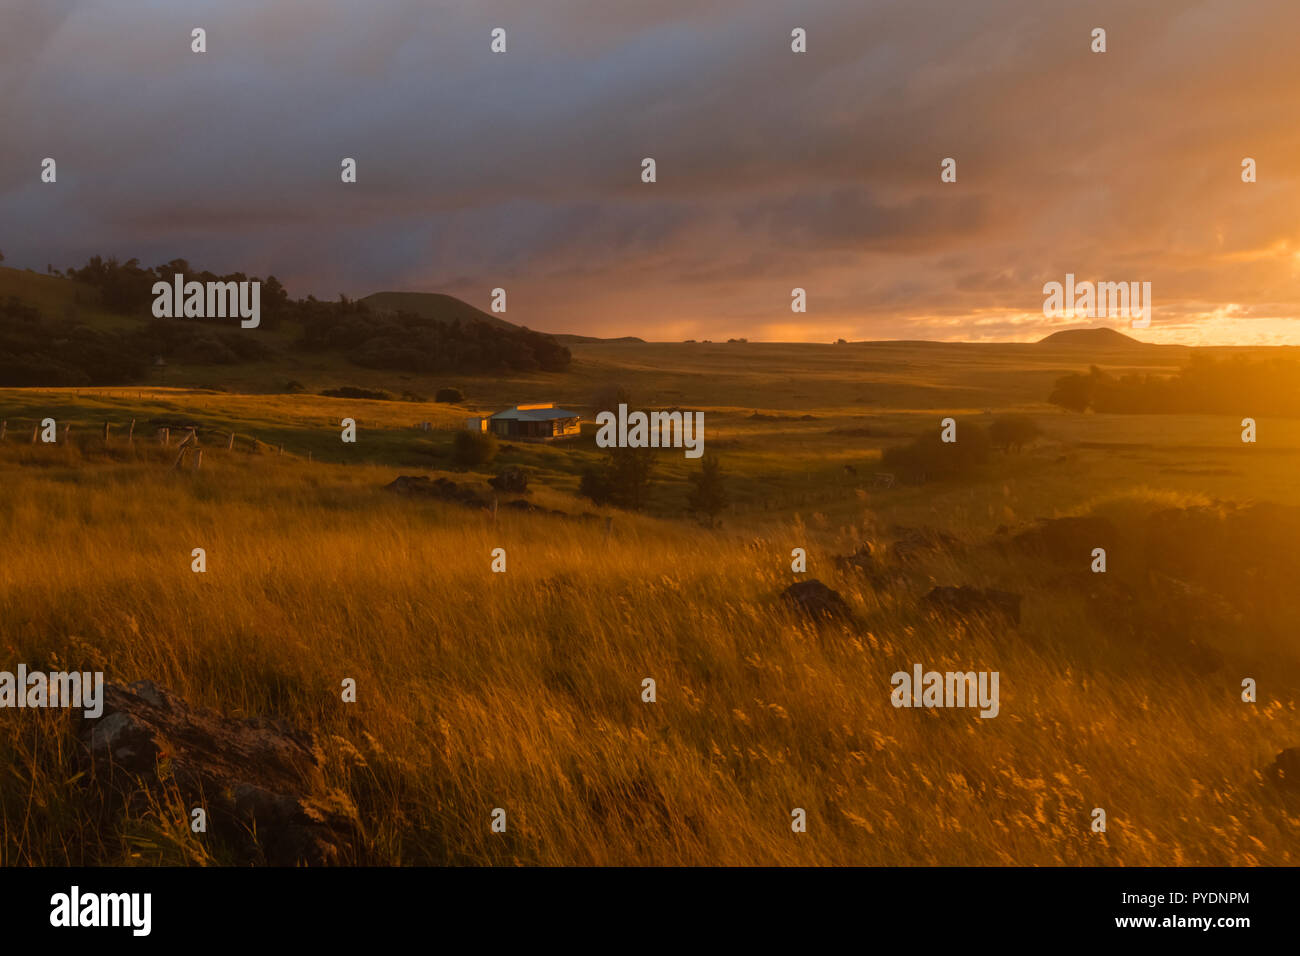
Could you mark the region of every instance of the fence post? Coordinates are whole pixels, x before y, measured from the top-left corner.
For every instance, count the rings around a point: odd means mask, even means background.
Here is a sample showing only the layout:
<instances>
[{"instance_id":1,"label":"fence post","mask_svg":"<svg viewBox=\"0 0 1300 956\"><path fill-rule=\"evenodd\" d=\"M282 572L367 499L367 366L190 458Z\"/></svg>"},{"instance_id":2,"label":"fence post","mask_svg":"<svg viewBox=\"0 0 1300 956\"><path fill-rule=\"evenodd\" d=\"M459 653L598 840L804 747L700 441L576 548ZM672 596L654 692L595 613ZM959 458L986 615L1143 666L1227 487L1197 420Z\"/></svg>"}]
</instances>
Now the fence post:
<instances>
[{"instance_id":1,"label":"fence post","mask_svg":"<svg viewBox=\"0 0 1300 956\"><path fill-rule=\"evenodd\" d=\"M228 440L227 449L228 451L232 450L235 438L235 433L232 431L229 436Z\"/></svg>"},{"instance_id":2,"label":"fence post","mask_svg":"<svg viewBox=\"0 0 1300 956\"><path fill-rule=\"evenodd\" d=\"M4 440L7 429L7 420L2 420L4 421L0 421L0 441Z\"/></svg>"},{"instance_id":3,"label":"fence post","mask_svg":"<svg viewBox=\"0 0 1300 956\"><path fill-rule=\"evenodd\" d=\"M33 430L31 440L31 444L35 445L37 443L37 439L39 430L39 424L33 426Z\"/></svg>"},{"instance_id":4,"label":"fence post","mask_svg":"<svg viewBox=\"0 0 1300 956\"><path fill-rule=\"evenodd\" d=\"M197 451L197 436L195 430L191 428L187 436L178 447L179 454L170 470L179 470L182 466L184 459L192 443Z\"/></svg>"},{"instance_id":5,"label":"fence post","mask_svg":"<svg viewBox=\"0 0 1300 956\"><path fill-rule=\"evenodd\" d=\"M278 456L282 456L284 452L284 448L283 443L280 443L278 447Z\"/></svg>"},{"instance_id":6,"label":"fence post","mask_svg":"<svg viewBox=\"0 0 1300 956\"><path fill-rule=\"evenodd\" d=\"M133 444L133 435L135 424L135 419L133 418L130 424L128 434L128 444Z\"/></svg>"},{"instance_id":7,"label":"fence post","mask_svg":"<svg viewBox=\"0 0 1300 956\"><path fill-rule=\"evenodd\" d=\"M106 420L103 426L103 440L106 446L109 442L110 438L110 423Z\"/></svg>"},{"instance_id":8,"label":"fence post","mask_svg":"<svg viewBox=\"0 0 1300 956\"><path fill-rule=\"evenodd\" d=\"M194 471L198 471L201 467L202 455L203 454L202 449L197 449L195 455Z\"/></svg>"},{"instance_id":9,"label":"fence post","mask_svg":"<svg viewBox=\"0 0 1300 956\"><path fill-rule=\"evenodd\" d=\"M169 445L170 430L168 426L164 426L161 431L161 442L164 447L170 446Z\"/></svg>"},{"instance_id":10,"label":"fence post","mask_svg":"<svg viewBox=\"0 0 1300 956\"><path fill-rule=\"evenodd\" d=\"M69 442L72 429L72 424L70 423L65 427L64 440L65 443ZM56 433L56 439L57 437L57 431Z\"/></svg>"}]
</instances>

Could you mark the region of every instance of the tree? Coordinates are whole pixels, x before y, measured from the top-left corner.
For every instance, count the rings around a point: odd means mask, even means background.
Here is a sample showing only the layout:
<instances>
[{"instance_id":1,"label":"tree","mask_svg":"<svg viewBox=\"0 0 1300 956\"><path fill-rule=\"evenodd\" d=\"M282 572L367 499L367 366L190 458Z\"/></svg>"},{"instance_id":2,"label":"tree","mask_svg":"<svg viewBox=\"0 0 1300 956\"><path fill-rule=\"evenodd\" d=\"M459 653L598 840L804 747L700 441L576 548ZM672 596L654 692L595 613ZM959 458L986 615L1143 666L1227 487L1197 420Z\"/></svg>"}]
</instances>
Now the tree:
<instances>
[{"instance_id":1,"label":"tree","mask_svg":"<svg viewBox=\"0 0 1300 956\"><path fill-rule=\"evenodd\" d=\"M435 402L442 403L462 403L464 400L464 396L460 389L453 387L445 387L437 390L435 397Z\"/></svg>"},{"instance_id":2,"label":"tree","mask_svg":"<svg viewBox=\"0 0 1300 956\"><path fill-rule=\"evenodd\" d=\"M603 505L609 503L611 499L611 491L605 469L600 467L590 466L582 471L578 492L598 505Z\"/></svg>"},{"instance_id":3,"label":"tree","mask_svg":"<svg viewBox=\"0 0 1300 956\"><path fill-rule=\"evenodd\" d=\"M651 450L647 448L615 447L610 449L608 476L612 503L630 510L640 510L647 502L650 479L655 463L655 459Z\"/></svg>"},{"instance_id":4,"label":"tree","mask_svg":"<svg viewBox=\"0 0 1300 956\"><path fill-rule=\"evenodd\" d=\"M1091 379L1087 376L1079 374L1071 374L1062 377L1057 380L1048 400L1050 403L1075 412L1083 412L1090 406L1092 399Z\"/></svg>"},{"instance_id":5,"label":"tree","mask_svg":"<svg viewBox=\"0 0 1300 956\"><path fill-rule=\"evenodd\" d=\"M721 512L727 503L723 474L717 456L710 454L702 459L700 472L690 475L690 480L694 486L689 496L689 507L694 512L707 515L710 527L714 525L716 515Z\"/></svg>"},{"instance_id":6,"label":"tree","mask_svg":"<svg viewBox=\"0 0 1300 956\"><path fill-rule=\"evenodd\" d=\"M655 462L651 449L620 447L612 447L602 465L587 467L580 478L579 493L598 504L611 504L631 510L639 510L647 503L650 478Z\"/></svg>"},{"instance_id":7,"label":"tree","mask_svg":"<svg viewBox=\"0 0 1300 956\"><path fill-rule=\"evenodd\" d=\"M623 386L616 383L607 383L596 390L593 394L591 400L591 405L596 412L606 411L617 412L619 404L631 404L630 392Z\"/></svg>"}]
</instances>

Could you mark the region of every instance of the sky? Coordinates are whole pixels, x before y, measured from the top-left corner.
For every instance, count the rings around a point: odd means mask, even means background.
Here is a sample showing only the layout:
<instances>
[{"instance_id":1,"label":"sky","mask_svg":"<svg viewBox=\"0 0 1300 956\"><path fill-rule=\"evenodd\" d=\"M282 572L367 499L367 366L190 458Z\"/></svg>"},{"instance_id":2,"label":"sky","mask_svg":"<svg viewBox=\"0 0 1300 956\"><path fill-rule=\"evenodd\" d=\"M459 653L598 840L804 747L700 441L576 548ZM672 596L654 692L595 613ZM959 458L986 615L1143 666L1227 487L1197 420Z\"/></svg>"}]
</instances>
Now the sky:
<instances>
[{"instance_id":1,"label":"sky","mask_svg":"<svg viewBox=\"0 0 1300 956\"><path fill-rule=\"evenodd\" d=\"M1136 338L1192 344L1300 344L1300 2L1291 0L526 0L0 0L0 248L9 267L68 268L96 254L157 264L179 257L208 270L277 276L294 296L357 297L382 290L446 292L488 310L493 288L507 289L507 319L539 330L606 336L813 341L878 339L1031 340L1060 328L1101 323L1127 331L1128 320L1044 317L1045 282L1150 281L1153 321ZM340 182L342 158L357 160L357 183ZM43 158L57 160L57 183L40 182ZM191 52L193 28L207 30L207 53ZM807 313L791 312L793 288L806 289ZM941 162L956 159L957 182L940 182ZM506 53L491 52L491 30L506 30ZM806 30L807 53L791 52L793 29ZM1242 183L1243 158L1255 159L1257 182ZM656 183L641 182L645 157L656 160ZM1096 27L1106 29L1106 53L1091 52Z\"/></svg>"}]
</instances>

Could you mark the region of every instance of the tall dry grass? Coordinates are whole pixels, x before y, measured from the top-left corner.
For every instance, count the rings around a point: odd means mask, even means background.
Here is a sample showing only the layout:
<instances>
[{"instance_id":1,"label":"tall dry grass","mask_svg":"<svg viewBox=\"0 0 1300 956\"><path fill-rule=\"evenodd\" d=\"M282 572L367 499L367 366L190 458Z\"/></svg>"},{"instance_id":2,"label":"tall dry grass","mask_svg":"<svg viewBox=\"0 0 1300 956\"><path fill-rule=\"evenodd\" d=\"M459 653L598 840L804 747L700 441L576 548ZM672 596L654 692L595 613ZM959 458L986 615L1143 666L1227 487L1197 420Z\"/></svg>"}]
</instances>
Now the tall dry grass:
<instances>
[{"instance_id":1,"label":"tall dry grass","mask_svg":"<svg viewBox=\"0 0 1300 956\"><path fill-rule=\"evenodd\" d=\"M1269 786L1258 771L1300 735L1295 703L1262 686L1259 704L1240 703L1234 673L1200 676L1152 667L1118 651L1083 653L1100 639L1068 594L1030 590L1020 631L945 624L921 613L915 599L933 581L953 583L956 559L940 555L906 582L883 590L830 569L830 554L852 546L844 531L791 525L761 540L620 514L607 538L602 522L510 513L491 516L385 494L393 470L211 455L200 473L167 474L159 451L117 461L81 459L79 451L5 448L0 471L0 661L43 669L102 669L113 682L150 678L198 704L230 714L277 717L320 733L332 754L331 775L355 796L365 825L364 861L391 864L1295 864L1300 804ZM186 807L167 799L129 818L101 822L75 768L74 718L66 712L0 711L0 864L224 863L229 858L186 827ZM918 662L928 669L1000 671L1001 714L892 708L890 674ZM810 548L810 572L843 592L857 619L850 625L808 625L780 605L793 546ZM987 583L1001 584L1033 569L989 560ZM1108 833L1090 832L1092 808L1108 811ZM541 491L542 503L577 512L581 504ZM508 572L491 573L491 549L506 548ZM489 832L494 807L507 809L507 833ZM808 833L790 831L794 807L807 809ZM194 547L206 549L207 573L190 571ZM643 678L657 681L658 702L641 702ZM358 702L342 703L340 683L355 678Z\"/></svg>"}]
</instances>

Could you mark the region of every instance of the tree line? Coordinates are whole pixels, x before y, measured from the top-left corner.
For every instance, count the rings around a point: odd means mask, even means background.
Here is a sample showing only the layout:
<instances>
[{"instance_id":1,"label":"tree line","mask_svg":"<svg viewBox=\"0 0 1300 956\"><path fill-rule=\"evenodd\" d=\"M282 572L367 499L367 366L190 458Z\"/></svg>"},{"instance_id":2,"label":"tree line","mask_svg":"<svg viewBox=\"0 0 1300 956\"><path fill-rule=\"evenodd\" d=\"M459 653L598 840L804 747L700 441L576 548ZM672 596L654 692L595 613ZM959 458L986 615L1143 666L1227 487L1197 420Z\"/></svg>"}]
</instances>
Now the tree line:
<instances>
[{"instance_id":1,"label":"tree line","mask_svg":"<svg viewBox=\"0 0 1300 956\"><path fill-rule=\"evenodd\" d=\"M1292 358L1235 356L1222 359L1194 353L1187 366L1170 376L1134 373L1115 376L1093 365L1087 373L1069 374L1058 379L1048 399L1051 403L1076 412L1159 414L1171 413L1300 415L1300 361Z\"/></svg>"},{"instance_id":2,"label":"tree line","mask_svg":"<svg viewBox=\"0 0 1300 956\"><path fill-rule=\"evenodd\" d=\"M12 297L0 304L0 387L125 385L145 379L160 358L164 364L223 365L272 359L276 353L263 337L238 328L239 318L188 320L153 318L154 284L182 273L188 282L261 282L259 331L275 329L287 321L300 324L297 347L309 351L342 351L355 366L419 373L563 372L571 362L570 351L552 337L520 327L498 326L478 320L446 322L405 312L394 314L372 312L365 304L340 295L338 302L321 301L312 296L294 300L273 275L263 279L241 273L218 274L198 269L182 258L149 268L133 258L124 262L94 255L83 266L49 272L94 290L94 304L104 311L140 319L135 327L110 330L87 325L82 316L82 293L57 316L46 315L37 307Z\"/></svg>"}]
</instances>

